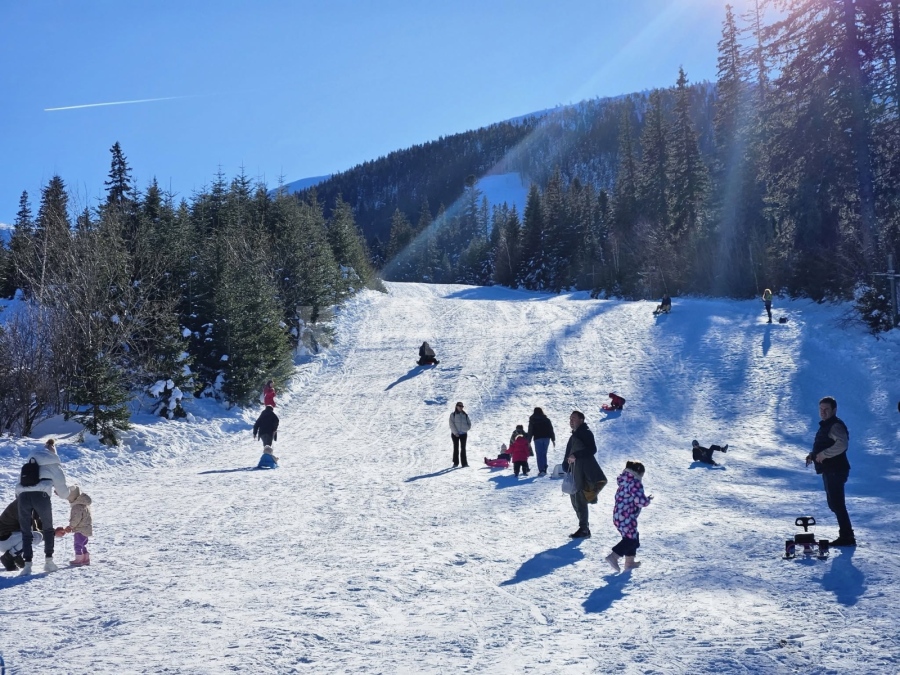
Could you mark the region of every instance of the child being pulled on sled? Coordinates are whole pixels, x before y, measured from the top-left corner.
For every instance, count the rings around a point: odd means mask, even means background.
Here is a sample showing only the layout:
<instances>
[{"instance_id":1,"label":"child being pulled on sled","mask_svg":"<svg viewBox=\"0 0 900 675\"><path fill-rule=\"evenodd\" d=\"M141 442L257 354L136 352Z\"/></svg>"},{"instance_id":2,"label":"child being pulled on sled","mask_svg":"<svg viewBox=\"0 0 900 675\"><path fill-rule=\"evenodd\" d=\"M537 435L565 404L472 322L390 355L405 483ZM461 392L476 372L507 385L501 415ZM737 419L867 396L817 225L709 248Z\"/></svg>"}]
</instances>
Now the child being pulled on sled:
<instances>
[{"instance_id":1,"label":"child being pulled on sled","mask_svg":"<svg viewBox=\"0 0 900 675\"><path fill-rule=\"evenodd\" d=\"M273 469L278 468L278 457L274 456L272 446L266 445L264 448L262 455L257 466L258 469Z\"/></svg>"},{"instance_id":2,"label":"child being pulled on sled","mask_svg":"<svg viewBox=\"0 0 900 675\"><path fill-rule=\"evenodd\" d=\"M624 568L627 570L639 567L641 562L635 561L636 552L640 545L637 520L642 508L649 505L653 497L645 495L642 482L645 471L645 466L641 462L627 461L625 470L617 478L618 488L616 493L613 517L614 524L622 537L621 541L613 548L606 560L613 569L618 572L622 569L619 564L619 558L624 557Z\"/></svg>"}]
</instances>

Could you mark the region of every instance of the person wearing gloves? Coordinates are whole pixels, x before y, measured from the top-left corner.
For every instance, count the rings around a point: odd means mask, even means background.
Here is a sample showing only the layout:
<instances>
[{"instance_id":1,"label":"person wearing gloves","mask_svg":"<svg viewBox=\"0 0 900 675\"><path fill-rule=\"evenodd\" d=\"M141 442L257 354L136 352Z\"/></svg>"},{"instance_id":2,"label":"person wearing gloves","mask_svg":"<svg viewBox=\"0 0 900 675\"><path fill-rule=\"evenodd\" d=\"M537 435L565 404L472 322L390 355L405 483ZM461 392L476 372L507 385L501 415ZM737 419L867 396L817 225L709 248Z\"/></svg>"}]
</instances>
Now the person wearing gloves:
<instances>
[{"instance_id":1,"label":"person wearing gloves","mask_svg":"<svg viewBox=\"0 0 900 675\"><path fill-rule=\"evenodd\" d=\"M31 525L34 515L41 520L45 557L44 571L49 572L57 571L58 567L53 561L55 534L50 496L53 491L62 499L68 499L69 492L56 450L55 441L51 439L46 442L44 449L31 452L26 461L26 465L35 462L39 468L39 479L35 485L23 485L21 479L16 488L18 504L20 529L23 541L23 557L25 564L19 576L31 575L32 571L33 550Z\"/></svg>"},{"instance_id":2,"label":"person wearing gloves","mask_svg":"<svg viewBox=\"0 0 900 675\"><path fill-rule=\"evenodd\" d=\"M88 538L92 536L92 516L90 506L92 502L90 496L83 492L77 485L69 486L68 500L71 506L69 525L64 528L65 533L74 533L74 543L75 559L69 563L75 566L90 565L90 556L87 548Z\"/></svg>"}]
</instances>

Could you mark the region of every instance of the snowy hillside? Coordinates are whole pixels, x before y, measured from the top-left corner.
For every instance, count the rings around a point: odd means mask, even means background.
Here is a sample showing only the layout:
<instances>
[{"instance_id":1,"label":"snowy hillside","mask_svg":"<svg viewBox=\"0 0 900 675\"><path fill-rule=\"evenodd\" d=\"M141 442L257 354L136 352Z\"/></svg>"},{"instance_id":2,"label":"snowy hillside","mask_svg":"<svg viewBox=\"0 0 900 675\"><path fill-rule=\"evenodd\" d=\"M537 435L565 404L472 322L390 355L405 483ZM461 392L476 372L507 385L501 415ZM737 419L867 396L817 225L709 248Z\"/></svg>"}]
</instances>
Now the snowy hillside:
<instances>
[{"instance_id":1,"label":"snowy hillside","mask_svg":"<svg viewBox=\"0 0 900 675\"><path fill-rule=\"evenodd\" d=\"M278 394L280 469L253 471L262 448L249 431L258 411L230 411L196 402L191 423L138 418L124 449L108 450L61 436L63 467L94 499L93 565L24 578L0 572L0 611L6 614L0 648L9 673L521 673L891 673L900 671L900 472L897 400L900 396L900 343L895 335L879 342L843 319L847 308L775 300L775 314L790 320L766 325L761 303L675 298L672 315L654 318L651 303L590 300L585 294L553 296L494 288L389 284L389 295L367 292L339 312L334 350L299 365L292 391ZM559 436L550 463L561 459L571 409L581 409L598 440L598 459L611 482L590 512L592 539L571 541L577 521L559 480L488 469L482 464L537 405L545 408ZM814 514L824 537L838 536L819 478L803 462L818 423L817 401L834 394L850 431L848 505L860 546L834 551L829 561L779 559L796 515ZM656 497L640 518L642 568L614 575L603 560L618 539L611 520L616 478L629 458L645 462L645 490ZM448 417L455 400L464 401L472 421L468 468L452 469ZM21 440L0 439L3 505L13 498L14 476L37 439ZM691 462L690 442L730 444L719 468ZM432 343L442 363L432 370L414 366L421 340ZM622 415L606 417L598 409L612 390L628 399ZM57 542L56 562L72 559L71 536ZM54 497L54 519L65 524L69 505Z\"/></svg>"}]
</instances>

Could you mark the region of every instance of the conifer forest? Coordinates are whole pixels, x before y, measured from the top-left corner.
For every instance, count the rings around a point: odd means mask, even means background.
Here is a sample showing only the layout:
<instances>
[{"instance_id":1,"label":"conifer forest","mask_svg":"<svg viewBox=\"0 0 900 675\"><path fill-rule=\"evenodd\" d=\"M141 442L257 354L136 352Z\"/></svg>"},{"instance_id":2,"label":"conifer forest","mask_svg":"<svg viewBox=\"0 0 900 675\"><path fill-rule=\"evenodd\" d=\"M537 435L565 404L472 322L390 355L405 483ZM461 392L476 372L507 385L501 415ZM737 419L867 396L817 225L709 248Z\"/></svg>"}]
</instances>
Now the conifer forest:
<instances>
[{"instance_id":1,"label":"conifer forest","mask_svg":"<svg viewBox=\"0 0 900 675\"><path fill-rule=\"evenodd\" d=\"M155 385L159 415L178 416L180 395L214 395L237 405L250 402L266 379L285 380L296 348L309 342L310 330L327 310L362 288L379 288L380 280L497 285L555 292L584 289L596 297L648 298L694 294L750 298L769 288L778 294L822 300L853 300L874 332L893 328L885 270L900 256L900 0L761 0L740 16L727 6L718 47L717 81L693 83L677 63L671 88L582 102L418 145L354 167L296 195L257 183L243 174L229 179L220 173L189 199L168 193L155 182L135 186L123 148L115 143L103 203L75 206L62 176L54 176L35 197L22 193L11 239L0 247L0 296L25 300L0 331L0 428L26 434L40 418L64 412L113 443L116 430L127 426L129 399ZM524 210L488 202L477 189L478 176L518 172L531 185Z\"/></svg>"}]
</instances>

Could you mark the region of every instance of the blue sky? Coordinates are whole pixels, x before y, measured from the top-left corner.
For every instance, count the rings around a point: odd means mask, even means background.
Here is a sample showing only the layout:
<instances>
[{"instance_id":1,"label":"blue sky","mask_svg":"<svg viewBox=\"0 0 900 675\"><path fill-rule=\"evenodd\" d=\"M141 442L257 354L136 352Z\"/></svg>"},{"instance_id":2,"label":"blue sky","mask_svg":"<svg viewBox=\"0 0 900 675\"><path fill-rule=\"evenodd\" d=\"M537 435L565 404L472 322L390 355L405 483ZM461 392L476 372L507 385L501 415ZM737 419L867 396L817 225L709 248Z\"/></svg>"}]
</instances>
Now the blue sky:
<instances>
[{"instance_id":1,"label":"blue sky","mask_svg":"<svg viewBox=\"0 0 900 675\"><path fill-rule=\"evenodd\" d=\"M41 186L58 172L73 193L76 208L94 204L103 191L113 142L120 141L140 187L154 177L183 197L206 185L220 167L229 178L241 169L274 187L281 175L286 182L342 170L401 148L561 104L674 84L680 64L692 81L715 78L716 50L726 3L718 0L558 0L554 3L523 0L431 2L409 0L204 2L130 0L79 2L59 0L0 4L0 222L12 222L22 189L28 191L35 211ZM149 99L168 99L141 103L47 111L54 108Z\"/></svg>"}]
</instances>

